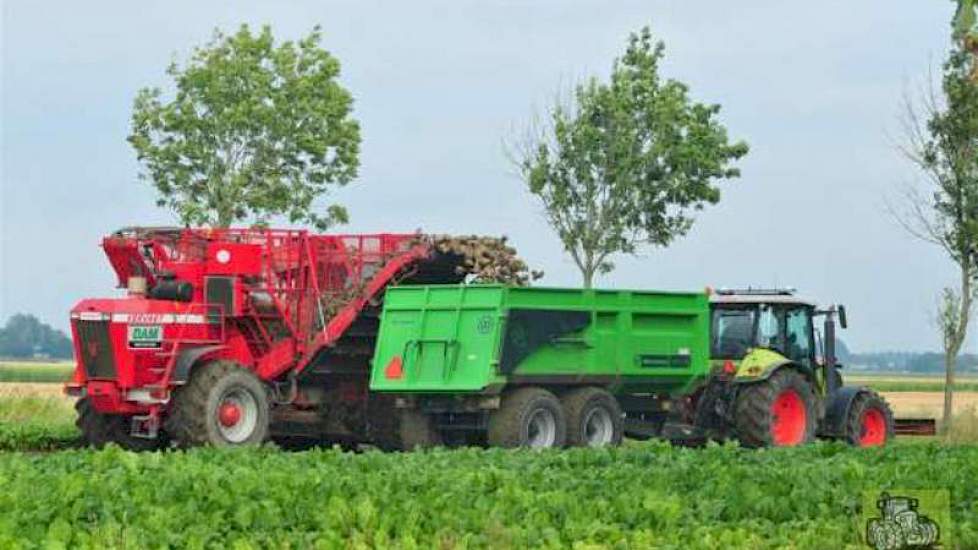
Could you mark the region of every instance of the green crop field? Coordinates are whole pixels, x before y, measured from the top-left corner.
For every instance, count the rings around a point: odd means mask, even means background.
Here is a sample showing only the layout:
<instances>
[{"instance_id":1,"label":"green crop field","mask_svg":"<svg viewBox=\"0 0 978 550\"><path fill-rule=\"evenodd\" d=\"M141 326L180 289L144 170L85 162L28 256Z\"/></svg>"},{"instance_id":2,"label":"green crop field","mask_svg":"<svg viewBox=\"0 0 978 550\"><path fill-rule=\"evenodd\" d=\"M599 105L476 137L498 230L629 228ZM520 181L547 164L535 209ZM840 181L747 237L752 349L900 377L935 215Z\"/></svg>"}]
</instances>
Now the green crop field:
<instances>
[{"instance_id":1,"label":"green crop field","mask_svg":"<svg viewBox=\"0 0 978 550\"><path fill-rule=\"evenodd\" d=\"M0 361L0 382L38 382L61 383L69 379L74 368L74 362L48 362Z\"/></svg>"},{"instance_id":2,"label":"green crop field","mask_svg":"<svg viewBox=\"0 0 978 550\"><path fill-rule=\"evenodd\" d=\"M618 449L535 452L474 449L409 453L345 453L334 449L287 453L275 449L223 450L136 454L112 448L103 451L77 450L43 454L0 453L0 547L151 548L155 547L246 548L856 548L860 546L862 492L898 488L950 489L952 525L943 527L961 549L978 545L978 448L934 444L898 445L882 450L855 450L839 444L821 444L805 448L753 451L727 446L683 450L661 443L641 443Z\"/></svg>"},{"instance_id":3,"label":"green crop field","mask_svg":"<svg viewBox=\"0 0 978 550\"><path fill-rule=\"evenodd\" d=\"M920 375L890 374L886 373L878 374L858 373L860 374L845 374L845 384L850 385L866 385L882 392L944 392L944 375ZM956 379L955 388L958 391L974 392L978 391L978 377L972 376L960 376Z\"/></svg>"},{"instance_id":4,"label":"green crop field","mask_svg":"<svg viewBox=\"0 0 978 550\"><path fill-rule=\"evenodd\" d=\"M901 440L885 449L859 450L832 442L794 449L746 450L730 444L691 450L657 442L631 442L619 449L580 449L543 452L467 449L410 453L346 452L330 449L288 453L274 448L225 450L203 449L136 454L112 447L101 451L81 449L70 400L55 395L0 396L0 534L0 548L166 548L531 548L859 548L863 524L858 512L864 492L899 488L950 489L952 525L944 527L958 548L978 548L978 446L941 444L936 438Z\"/></svg>"}]
</instances>

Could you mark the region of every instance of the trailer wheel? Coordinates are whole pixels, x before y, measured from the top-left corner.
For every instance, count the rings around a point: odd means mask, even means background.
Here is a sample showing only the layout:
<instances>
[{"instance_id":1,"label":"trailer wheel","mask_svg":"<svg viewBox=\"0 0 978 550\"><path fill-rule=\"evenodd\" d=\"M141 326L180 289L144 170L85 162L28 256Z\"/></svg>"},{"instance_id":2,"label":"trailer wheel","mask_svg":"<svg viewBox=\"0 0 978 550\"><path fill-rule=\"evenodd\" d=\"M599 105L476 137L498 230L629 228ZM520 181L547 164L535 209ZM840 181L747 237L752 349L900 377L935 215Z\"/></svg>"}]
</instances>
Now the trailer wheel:
<instances>
[{"instance_id":1,"label":"trailer wheel","mask_svg":"<svg viewBox=\"0 0 978 550\"><path fill-rule=\"evenodd\" d=\"M813 440L816 426L816 404L812 387L808 380L799 372L791 368L779 370L765 380L742 386L736 399L734 424L736 433L741 443L748 447L779 446L794 446L808 443Z\"/></svg>"},{"instance_id":2,"label":"trailer wheel","mask_svg":"<svg viewBox=\"0 0 978 550\"><path fill-rule=\"evenodd\" d=\"M165 425L167 431L180 447L188 447L204 445L222 446L255 445L263 443L269 436L269 400L265 386L252 372L231 361L217 360L195 369L188 383L174 392L170 413Z\"/></svg>"},{"instance_id":3,"label":"trailer wheel","mask_svg":"<svg viewBox=\"0 0 978 550\"><path fill-rule=\"evenodd\" d=\"M400 449L406 451L436 447L443 443L430 415L414 409L401 409L399 413L399 419Z\"/></svg>"},{"instance_id":4,"label":"trailer wheel","mask_svg":"<svg viewBox=\"0 0 978 550\"><path fill-rule=\"evenodd\" d=\"M621 443L623 432L623 413L615 397L602 388L586 387L573 390L563 395L560 400L567 418L567 445L596 447L607 446L616 446Z\"/></svg>"},{"instance_id":5,"label":"trailer wheel","mask_svg":"<svg viewBox=\"0 0 978 550\"><path fill-rule=\"evenodd\" d=\"M75 407L77 414L76 425L83 434L83 438L87 444L96 448L101 448L110 443L114 443L125 449L135 451L150 451L164 448L168 442L165 434L160 433L156 439L150 439L135 437L131 434L132 416L102 414L97 411L88 398L81 398L76 402Z\"/></svg>"},{"instance_id":6,"label":"trailer wheel","mask_svg":"<svg viewBox=\"0 0 978 550\"><path fill-rule=\"evenodd\" d=\"M846 440L852 445L862 447L882 446L889 442L894 436L895 430L895 424L892 411L886 401L876 391L868 390L859 392L851 403L846 425Z\"/></svg>"},{"instance_id":7,"label":"trailer wheel","mask_svg":"<svg viewBox=\"0 0 978 550\"><path fill-rule=\"evenodd\" d=\"M529 387L516 390L503 397L500 407L490 415L487 436L489 445L495 447L509 447L550 448L564 446L566 439L566 423L564 411L559 400L550 392L541 388Z\"/></svg>"}]
</instances>

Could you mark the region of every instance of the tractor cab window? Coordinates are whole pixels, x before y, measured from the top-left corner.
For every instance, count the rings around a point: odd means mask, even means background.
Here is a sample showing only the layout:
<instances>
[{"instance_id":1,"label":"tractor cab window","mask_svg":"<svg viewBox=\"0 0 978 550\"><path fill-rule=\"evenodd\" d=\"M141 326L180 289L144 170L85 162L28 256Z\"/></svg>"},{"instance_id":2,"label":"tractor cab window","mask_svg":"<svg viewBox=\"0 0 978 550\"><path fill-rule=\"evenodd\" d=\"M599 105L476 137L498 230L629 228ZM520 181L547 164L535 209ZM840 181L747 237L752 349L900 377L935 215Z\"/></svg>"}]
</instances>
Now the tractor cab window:
<instances>
[{"instance_id":1,"label":"tractor cab window","mask_svg":"<svg viewBox=\"0 0 978 550\"><path fill-rule=\"evenodd\" d=\"M713 333L711 355L718 358L731 359L742 358L753 344L754 324L756 310L752 308L734 309L718 309L713 312Z\"/></svg>"},{"instance_id":2,"label":"tractor cab window","mask_svg":"<svg viewBox=\"0 0 978 550\"><path fill-rule=\"evenodd\" d=\"M787 346L785 351L788 358L803 364L810 364L814 356L814 344L812 340L813 331L810 310L806 307L799 307L788 310L786 318L786 332Z\"/></svg>"},{"instance_id":3,"label":"tractor cab window","mask_svg":"<svg viewBox=\"0 0 978 550\"><path fill-rule=\"evenodd\" d=\"M757 334L757 345L784 353L784 335L782 331L782 324L784 317L783 310L774 307L770 305L765 304L760 306Z\"/></svg>"}]
</instances>

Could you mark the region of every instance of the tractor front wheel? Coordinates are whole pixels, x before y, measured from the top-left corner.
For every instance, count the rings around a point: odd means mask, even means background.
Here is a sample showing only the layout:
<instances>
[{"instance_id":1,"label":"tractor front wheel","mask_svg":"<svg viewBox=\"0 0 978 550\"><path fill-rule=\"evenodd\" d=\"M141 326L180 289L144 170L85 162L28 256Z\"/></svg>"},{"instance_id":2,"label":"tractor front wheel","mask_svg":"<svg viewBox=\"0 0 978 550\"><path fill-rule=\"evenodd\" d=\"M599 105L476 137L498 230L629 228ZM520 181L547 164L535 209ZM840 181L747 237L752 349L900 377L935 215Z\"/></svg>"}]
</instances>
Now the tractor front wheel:
<instances>
[{"instance_id":1,"label":"tractor front wheel","mask_svg":"<svg viewBox=\"0 0 978 550\"><path fill-rule=\"evenodd\" d=\"M207 445L226 446L261 445L269 436L270 407L266 387L255 374L231 361L217 360L195 369L188 383L174 392L170 412L165 425L167 431L178 446L187 447Z\"/></svg>"},{"instance_id":2,"label":"tractor front wheel","mask_svg":"<svg viewBox=\"0 0 978 550\"><path fill-rule=\"evenodd\" d=\"M894 423L893 414L889 406L881 396L874 391L869 390L860 392L853 400L849 412L846 425L846 440L852 445L862 447L882 446L888 443L894 436Z\"/></svg>"},{"instance_id":3,"label":"tractor front wheel","mask_svg":"<svg viewBox=\"0 0 978 550\"><path fill-rule=\"evenodd\" d=\"M811 442L814 438L816 423L816 403L811 384L800 372L789 368L780 370L771 375L768 379L742 386L736 400L734 421L736 433L741 443L748 447L781 446L795 446Z\"/></svg>"},{"instance_id":4,"label":"tractor front wheel","mask_svg":"<svg viewBox=\"0 0 978 550\"><path fill-rule=\"evenodd\" d=\"M125 449L135 451L149 451L161 449L166 446L167 442L166 436L162 433L155 439L142 438L133 436L131 432L132 416L105 414L98 412L87 397L78 400L75 405L77 413L76 425L80 430L86 443L91 446L101 448L110 443L114 443Z\"/></svg>"}]
</instances>

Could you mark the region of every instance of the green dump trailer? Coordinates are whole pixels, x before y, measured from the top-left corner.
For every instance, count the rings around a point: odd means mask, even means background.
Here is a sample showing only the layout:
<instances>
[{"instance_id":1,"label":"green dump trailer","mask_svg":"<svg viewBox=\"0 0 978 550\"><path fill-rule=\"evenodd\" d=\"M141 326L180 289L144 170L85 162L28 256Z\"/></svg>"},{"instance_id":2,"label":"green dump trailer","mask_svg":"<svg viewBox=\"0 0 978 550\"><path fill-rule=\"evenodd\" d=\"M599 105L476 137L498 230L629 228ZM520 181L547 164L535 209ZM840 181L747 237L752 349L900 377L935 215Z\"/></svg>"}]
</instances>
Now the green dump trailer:
<instances>
[{"instance_id":1,"label":"green dump trailer","mask_svg":"<svg viewBox=\"0 0 978 550\"><path fill-rule=\"evenodd\" d=\"M807 316L811 343L815 341L810 319L825 314L828 332L833 314L781 296L742 296L735 300L712 300L709 292L632 291L474 285L403 286L389 287L385 296L369 384L371 392L395 399L401 447L468 444L540 447L617 445L624 435L641 438L654 436L683 441L736 437L751 445L791 445L808 442L817 434L843 438L853 407L866 409L865 388L843 396L835 360L819 365L812 345L810 360L745 340L741 356L731 355L729 337L743 338L748 327L734 325L746 309L768 307L796 307ZM881 408L883 436L892 435L892 416L884 403ZM710 326L721 318L719 334ZM821 356L833 356L831 348Z\"/></svg>"}]
</instances>

